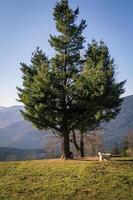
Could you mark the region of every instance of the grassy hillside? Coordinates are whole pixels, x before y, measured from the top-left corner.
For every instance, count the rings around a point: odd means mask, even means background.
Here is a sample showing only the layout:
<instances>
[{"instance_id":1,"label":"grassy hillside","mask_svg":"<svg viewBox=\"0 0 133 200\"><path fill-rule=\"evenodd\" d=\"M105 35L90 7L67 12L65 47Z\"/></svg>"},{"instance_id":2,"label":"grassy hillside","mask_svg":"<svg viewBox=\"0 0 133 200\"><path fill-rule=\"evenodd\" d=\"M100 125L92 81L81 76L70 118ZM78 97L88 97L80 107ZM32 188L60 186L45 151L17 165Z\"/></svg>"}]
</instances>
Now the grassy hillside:
<instances>
[{"instance_id":1,"label":"grassy hillside","mask_svg":"<svg viewBox=\"0 0 133 200\"><path fill-rule=\"evenodd\" d=\"M65 200L124 200L133 200L133 160L128 160L124 161L120 160L110 161L109 162L87 161L69 161L49 160L17 162L0 163L0 200L51 200L55 199L60 200L60 199Z\"/></svg>"}]
</instances>

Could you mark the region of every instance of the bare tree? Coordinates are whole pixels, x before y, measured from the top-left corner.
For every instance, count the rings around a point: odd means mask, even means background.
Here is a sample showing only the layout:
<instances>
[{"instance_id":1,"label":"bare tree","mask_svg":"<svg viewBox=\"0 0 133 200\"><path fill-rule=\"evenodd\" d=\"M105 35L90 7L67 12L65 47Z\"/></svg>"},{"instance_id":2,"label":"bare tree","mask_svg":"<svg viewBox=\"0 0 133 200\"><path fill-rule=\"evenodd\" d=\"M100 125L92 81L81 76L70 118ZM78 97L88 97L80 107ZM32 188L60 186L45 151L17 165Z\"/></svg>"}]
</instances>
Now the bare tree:
<instances>
[{"instance_id":1,"label":"bare tree","mask_svg":"<svg viewBox=\"0 0 133 200\"><path fill-rule=\"evenodd\" d=\"M103 148L103 140L102 135L100 131L101 130L93 130L95 131L91 131L89 135L87 134L85 137L85 150L86 154L93 155L91 156L96 156L98 152L102 150Z\"/></svg>"},{"instance_id":2,"label":"bare tree","mask_svg":"<svg viewBox=\"0 0 133 200\"><path fill-rule=\"evenodd\" d=\"M133 154L133 129L130 129L127 134L124 140L124 151L126 151L127 156L131 156L132 158Z\"/></svg>"},{"instance_id":3,"label":"bare tree","mask_svg":"<svg viewBox=\"0 0 133 200\"><path fill-rule=\"evenodd\" d=\"M47 143L45 147L45 149L47 152L49 158L54 158L58 156L60 153L61 155L61 149L60 148L61 142L61 138L57 136L52 136L52 140L51 138Z\"/></svg>"},{"instance_id":4,"label":"bare tree","mask_svg":"<svg viewBox=\"0 0 133 200\"><path fill-rule=\"evenodd\" d=\"M78 156L83 157L86 155L93 155L93 156L97 155L97 152L101 150L102 148L103 150L103 141L102 136L100 130L97 129L97 130L90 131L89 133L82 133L78 131L73 131L71 134L71 141L74 146L75 146L77 153Z\"/></svg>"}]
</instances>

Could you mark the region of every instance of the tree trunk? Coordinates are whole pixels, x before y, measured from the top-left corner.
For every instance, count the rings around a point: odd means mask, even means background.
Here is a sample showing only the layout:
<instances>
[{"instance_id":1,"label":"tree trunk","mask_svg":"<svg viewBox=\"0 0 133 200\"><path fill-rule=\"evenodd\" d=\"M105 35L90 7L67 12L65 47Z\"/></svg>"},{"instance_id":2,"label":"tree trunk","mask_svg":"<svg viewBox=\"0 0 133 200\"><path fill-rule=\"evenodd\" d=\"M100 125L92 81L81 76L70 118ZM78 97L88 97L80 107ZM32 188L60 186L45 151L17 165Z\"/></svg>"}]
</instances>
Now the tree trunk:
<instances>
[{"instance_id":1,"label":"tree trunk","mask_svg":"<svg viewBox=\"0 0 133 200\"><path fill-rule=\"evenodd\" d=\"M84 157L84 143L83 134L81 132L80 145L80 153L81 157Z\"/></svg>"},{"instance_id":2,"label":"tree trunk","mask_svg":"<svg viewBox=\"0 0 133 200\"><path fill-rule=\"evenodd\" d=\"M65 133L64 135L63 133L62 140L62 154L61 159L65 159L63 160L70 159L71 158L70 151L70 144L69 137L69 133Z\"/></svg>"},{"instance_id":3,"label":"tree trunk","mask_svg":"<svg viewBox=\"0 0 133 200\"><path fill-rule=\"evenodd\" d=\"M80 155L80 147L78 143L77 142L75 132L73 130L72 134L73 140L72 141L77 151L78 155L79 157Z\"/></svg>"},{"instance_id":4,"label":"tree trunk","mask_svg":"<svg viewBox=\"0 0 133 200\"><path fill-rule=\"evenodd\" d=\"M73 130L72 138L73 136L73 140L72 141L76 149L78 154L80 157L84 157L84 138L83 133L80 132L80 140L79 144L77 143L76 138L75 132Z\"/></svg>"}]
</instances>

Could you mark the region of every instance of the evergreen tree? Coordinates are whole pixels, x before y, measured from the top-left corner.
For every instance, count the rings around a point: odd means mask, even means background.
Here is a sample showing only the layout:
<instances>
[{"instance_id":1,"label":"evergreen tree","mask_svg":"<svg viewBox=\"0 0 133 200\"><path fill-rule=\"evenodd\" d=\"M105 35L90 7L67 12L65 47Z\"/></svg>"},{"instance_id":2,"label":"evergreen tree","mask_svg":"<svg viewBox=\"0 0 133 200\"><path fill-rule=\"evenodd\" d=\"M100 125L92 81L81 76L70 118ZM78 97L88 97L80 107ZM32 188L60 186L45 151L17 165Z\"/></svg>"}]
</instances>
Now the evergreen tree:
<instances>
[{"instance_id":1,"label":"evergreen tree","mask_svg":"<svg viewBox=\"0 0 133 200\"><path fill-rule=\"evenodd\" d=\"M76 125L76 128L81 137L80 145L78 146L76 142L76 137L74 132L72 133L73 138L72 142L76 145L75 146L82 156L84 155L84 135L94 129L100 127L101 122L108 121L114 118L118 114L123 98L121 98L121 94L123 94L125 81L120 82L120 83L116 81L116 69L114 61L111 57L107 45L102 41L99 43L94 40L92 40L91 44L88 45L88 49L86 52L85 58L86 58L81 75L78 80L78 84L81 89L79 99L81 103L85 103L86 108L84 109L87 111L81 114L81 120L79 117L79 121Z\"/></svg>"},{"instance_id":2,"label":"evergreen tree","mask_svg":"<svg viewBox=\"0 0 133 200\"><path fill-rule=\"evenodd\" d=\"M57 99L57 105L60 111L60 117L59 114L59 110L57 115L59 116L58 125L60 129L59 131L62 137L62 141L63 157L70 158L69 134L73 127L74 122L78 119L78 114L81 110L81 109L77 102L77 92L75 88L76 86L76 80L77 80L82 67L83 60L81 58L80 52L83 48L83 44L85 40L82 34L83 31L86 26L85 20L81 20L80 24L78 25L75 23L79 13L78 7L74 12L71 8L70 10L67 0L63 0L55 5L53 16L54 14L54 19L56 23L56 29L60 34L57 36L51 36L49 41L51 45L56 51L56 55L51 60L51 68L52 72L53 82L55 93L55 99Z\"/></svg>"},{"instance_id":3,"label":"evergreen tree","mask_svg":"<svg viewBox=\"0 0 133 200\"><path fill-rule=\"evenodd\" d=\"M46 92L48 87L49 81L47 74L48 74L48 69L49 65L48 64L48 60L43 51L38 48L40 47L37 47L36 51L32 54L31 63L31 65L29 66L24 63L21 63L21 70L23 74L22 78L23 80L23 88L19 88L17 87L19 94L18 92L19 100L17 100L23 103L24 103L25 109L24 111L21 111L22 114L25 119L31 121L37 128L41 129L45 127L47 128L47 121L46 117L40 118L43 117L39 115L42 113L37 113L46 105L42 104L41 100L44 100L45 97L48 96ZM43 86L44 83L44 88Z\"/></svg>"},{"instance_id":4,"label":"evergreen tree","mask_svg":"<svg viewBox=\"0 0 133 200\"><path fill-rule=\"evenodd\" d=\"M23 88L18 88L19 94L19 100L25 105L25 109L22 113L25 119L30 120L39 130L48 129L53 130L54 134L58 134L62 139L62 148L63 158L71 158L70 147L70 133L75 130L80 130L82 133L95 127L97 127L101 120L108 120L116 115L118 111L122 100L121 100L120 95L124 92L123 88L124 82L117 84L114 77L114 65L113 61L110 57L108 50L104 43L100 42L100 47L95 41L90 45L83 60L81 52L84 47L85 38L81 35L86 26L86 22L83 20L77 25L76 21L79 13L79 8L72 10L68 4L68 0L61 0L60 2L56 3L53 14L58 34L57 36L50 35L49 43L55 49L55 56L49 60L42 51L38 47L32 56L31 65L21 64L22 68L21 68L23 75Z\"/></svg>"},{"instance_id":5,"label":"evergreen tree","mask_svg":"<svg viewBox=\"0 0 133 200\"><path fill-rule=\"evenodd\" d=\"M88 49L86 53L86 61L85 66L83 70L83 76L85 77L86 81L86 86L91 92L91 94L93 98L93 102L95 103L95 107L97 111L96 115L96 119L98 123L102 120L107 121L115 117L118 113L120 109L121 103L123 102L123 98L121 98L121 96L124 92L124 87L125 81L119 82L117 82L116 77L116 66L114 62L114 59L111 58L108 47L107 46L103 41L100 41L100 43L98 43L94 40L93 39L91 44L89 44ZM85 82L84 80L83 85Z\"/></svg>"},{"instance_id":6,"label":"evergreen tree","mask_svg":"<svg viewBox=\"0 0 133 200\"><path fill-rule=\"evenodd\" d=\"M25 118L33 123L36 127L40 129L49 128L53 130L57 133L62 137L62 145L63 155L66 159L70 157L69 134L72 129L74 121L76 121L80 108L77 103L76 98L75 82L78 77L81 70L83 61L81 59L80 52L83 48L84 38L82 35L82 32L86 26L85 20L81 20L80 24L76 25L75 21L76 21L79 11L79 9L73 10L69 8L67 0L63 0L57 3L54 9L54 13L53 13L56 24L57 31L60 33L58 36L50 36L49 42L56 52L55 56L51 59L49 64L46 58L42 51L37 50L34 54L31 61L32 65L28 67L26 64L22 64L23 79L23 83L24 89L18 88L20 101L24 103L26 109L22 113Z\"/></svg>"}]
</instances>

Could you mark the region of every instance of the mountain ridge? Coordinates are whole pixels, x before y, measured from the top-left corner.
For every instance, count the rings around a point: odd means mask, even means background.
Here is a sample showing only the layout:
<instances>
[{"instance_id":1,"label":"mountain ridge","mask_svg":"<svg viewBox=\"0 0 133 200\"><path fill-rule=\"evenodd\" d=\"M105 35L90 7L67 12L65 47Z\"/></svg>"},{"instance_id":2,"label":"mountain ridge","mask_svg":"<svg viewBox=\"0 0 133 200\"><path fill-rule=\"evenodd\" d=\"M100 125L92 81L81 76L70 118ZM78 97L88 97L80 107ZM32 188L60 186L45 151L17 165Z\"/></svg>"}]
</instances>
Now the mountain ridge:
<instances>
[{"instance_id":1,"label":"mountain ridge","mask_svg":"<svg viewBox=\"0 0 133 200\"><path fill-rule=\"evenodd\" d=\"M8 107L4 107L0 109L0 147L7 147L25 149L44 149L50 140L53 136L50 131L39 131L35 128L33 128L31 123L24 120L20 113L20 108L22 111L23 107L22 105L16 105L14 106ZM116 118L107 123L104 123L104 127L102 131L103 138L104 144L106 149L110 149L113 144L113 143L117 142L119 146L121 146L124 138L127 133L129 129L133 129L133 95L129 95L131 96L124 97L124 101L123 101L120 113L118 114Z\"/></svg>"}]
</instances>

